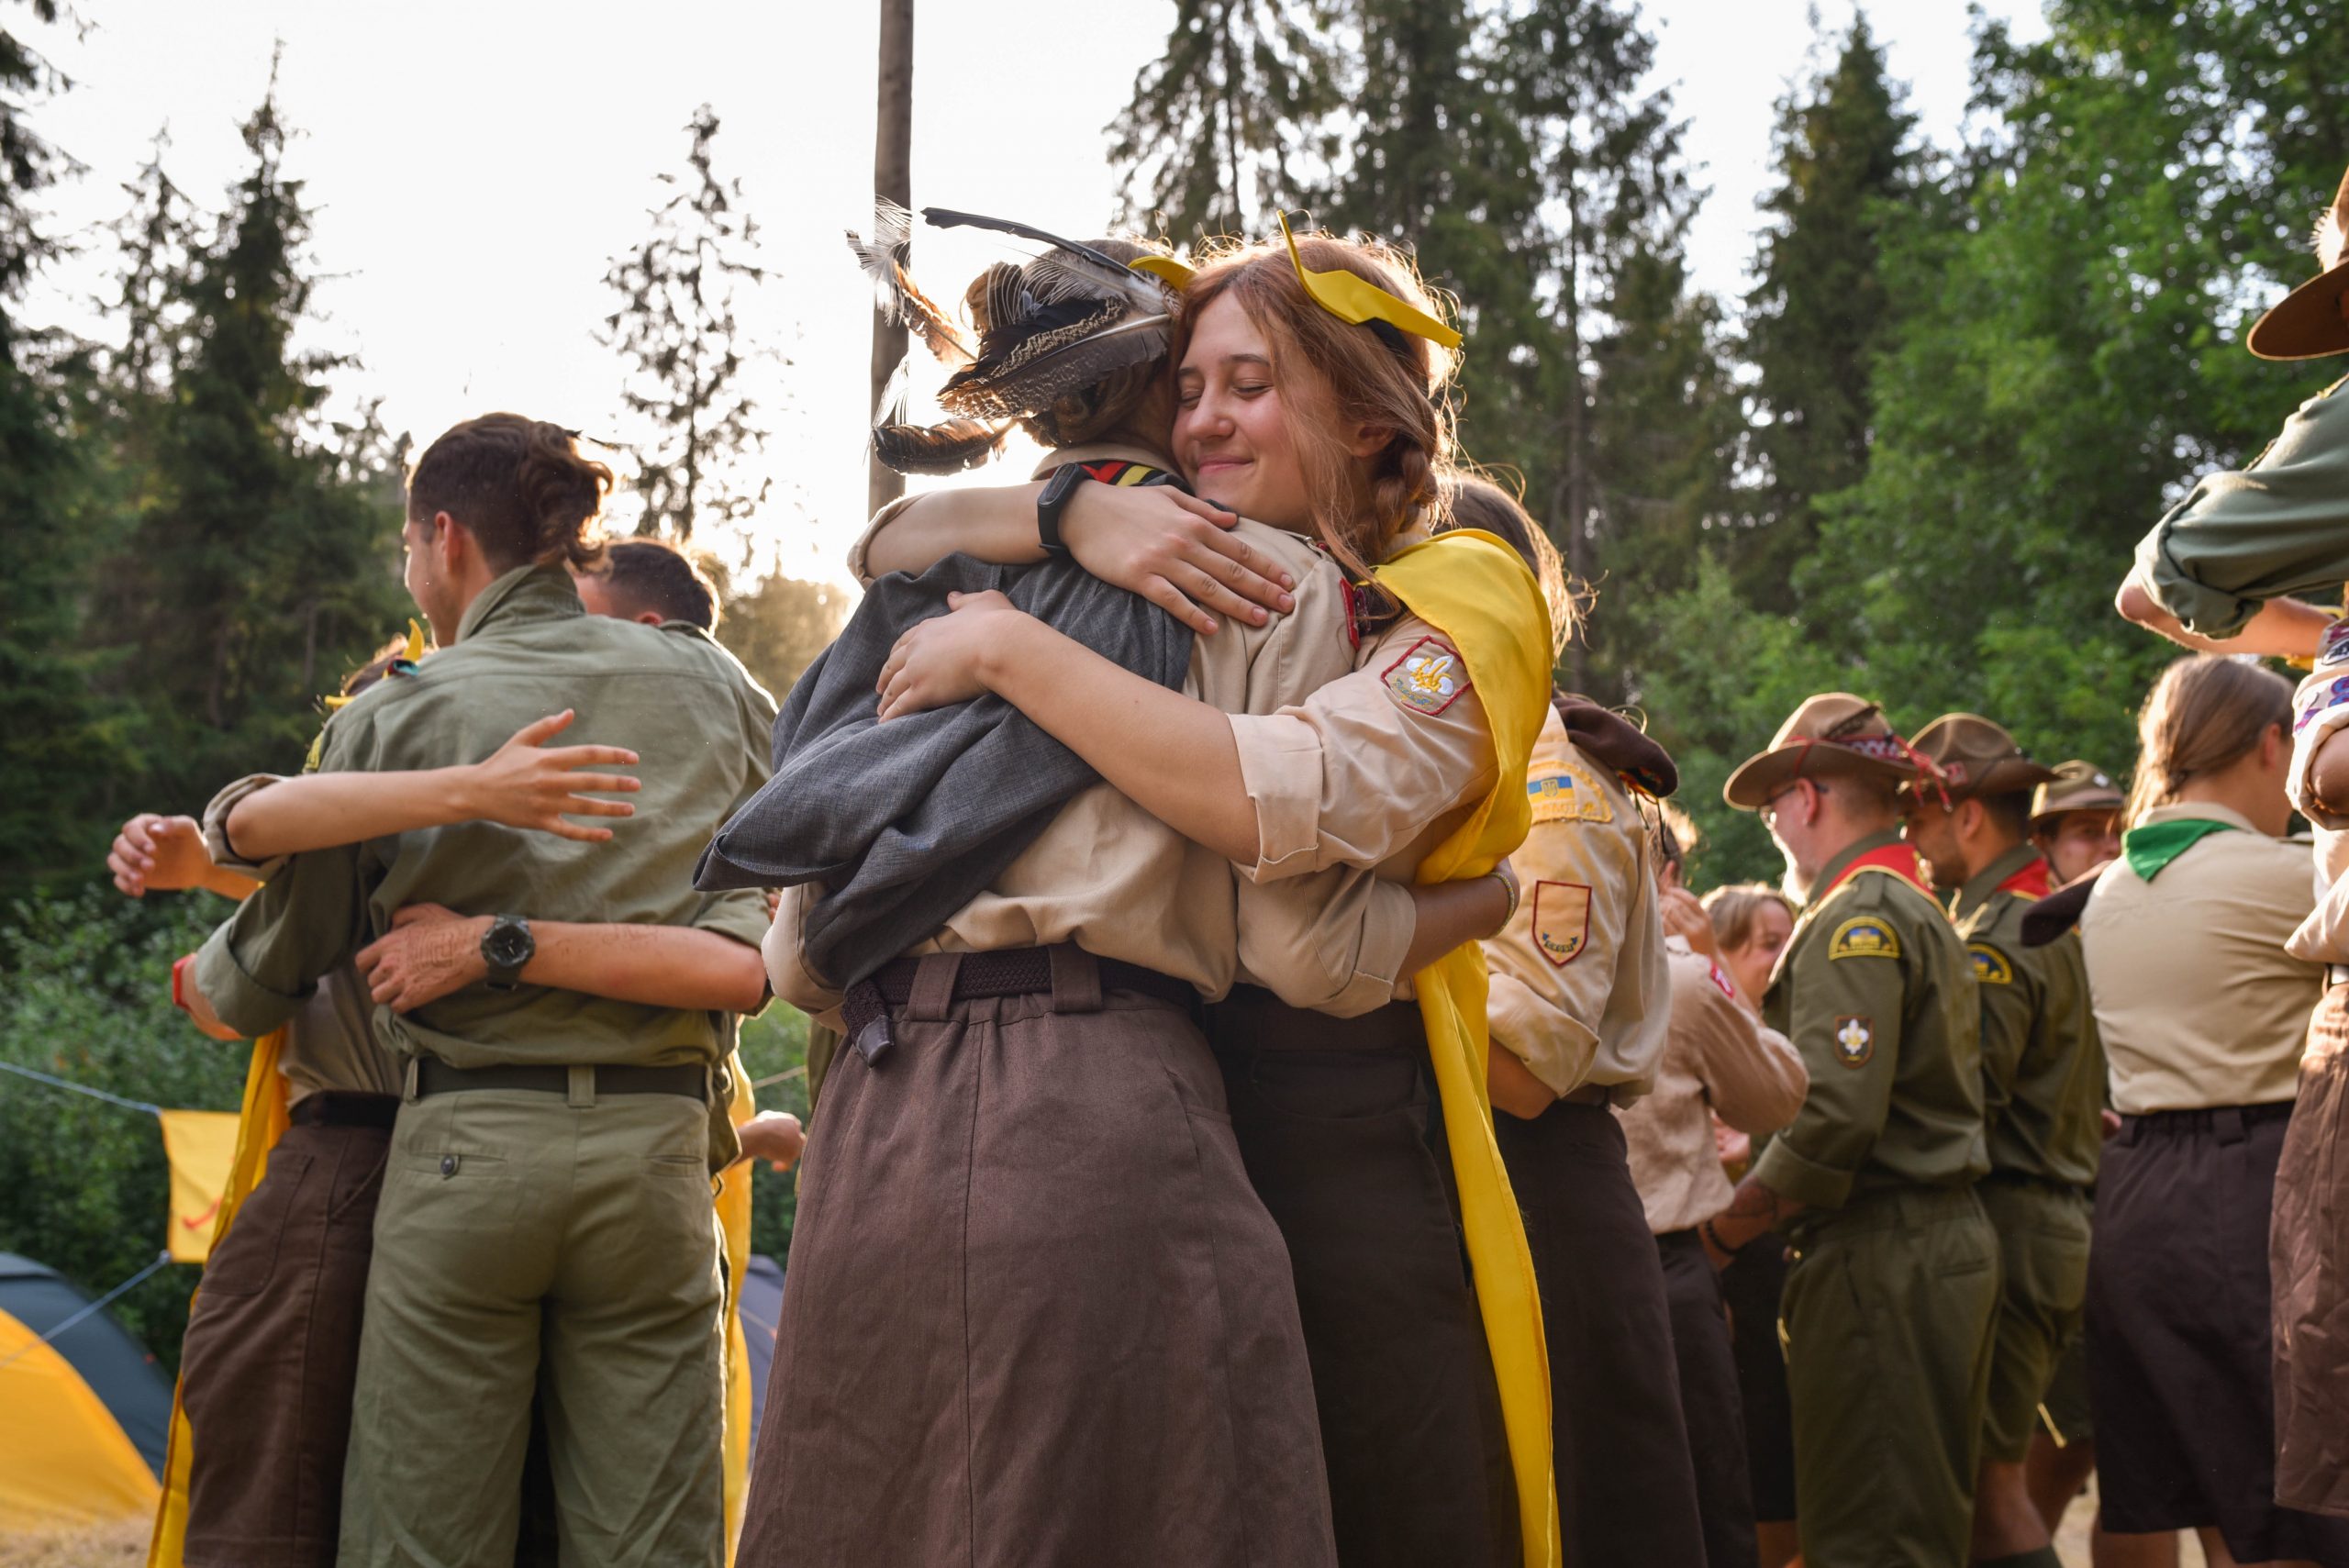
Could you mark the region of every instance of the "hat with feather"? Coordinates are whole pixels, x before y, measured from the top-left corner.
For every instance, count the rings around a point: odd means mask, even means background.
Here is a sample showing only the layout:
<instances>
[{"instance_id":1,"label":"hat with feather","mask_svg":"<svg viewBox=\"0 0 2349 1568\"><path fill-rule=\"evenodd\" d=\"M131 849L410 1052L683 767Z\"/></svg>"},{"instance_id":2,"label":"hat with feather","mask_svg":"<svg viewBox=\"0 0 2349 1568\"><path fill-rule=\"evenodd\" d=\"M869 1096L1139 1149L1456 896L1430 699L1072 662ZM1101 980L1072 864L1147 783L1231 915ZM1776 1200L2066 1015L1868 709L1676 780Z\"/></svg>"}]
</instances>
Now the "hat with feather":
<instances>
[{"instance_id":1,"label":"hat with feather","mask_svg":"<svg viewBox=\"0 0 2349 1568\"><path fill-rule=\"evenodd\" d=\"M1047 447L1065 447L1097 438L1129 417L1154 384L1171 338L1173 294L1162 280L1128 265L1154 253L1127 240L1071 241L1023 224L934 207L922 213L934 227L978 227L1047 247L1030 260L992 263L971 283L963 297L969 332L921 292L907 270L913 214L886 201L877 204L872 238L849 236L885 317L904 322L949 373L936 397L947 418L930 426L907 422L904 409L910 361L901 365L874 419L874 452L885 465L903 473L941 473L976 466L994 457L1015 427Z\"/></svg>"}]
</instances>

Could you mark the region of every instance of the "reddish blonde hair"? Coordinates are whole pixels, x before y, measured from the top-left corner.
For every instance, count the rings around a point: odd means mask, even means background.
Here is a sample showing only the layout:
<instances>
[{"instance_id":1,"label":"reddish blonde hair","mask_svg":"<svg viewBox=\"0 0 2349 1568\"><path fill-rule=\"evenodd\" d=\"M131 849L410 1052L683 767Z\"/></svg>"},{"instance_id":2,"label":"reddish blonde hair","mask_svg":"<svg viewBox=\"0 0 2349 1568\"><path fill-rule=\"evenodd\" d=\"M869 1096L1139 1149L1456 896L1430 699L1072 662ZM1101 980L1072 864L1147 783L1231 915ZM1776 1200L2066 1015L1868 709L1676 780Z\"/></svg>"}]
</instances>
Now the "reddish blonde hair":
<instances>
[{"instance_id":1,"label":"reddish blonde hair","mask_svg":"<svg viewBox=\"0 0 2349 1568\"><path fill-rule=\"evenodd\" d=\"M1316 535L1353 577L1366 577L1370 564L1385 558L1396 535L1413 526L1438 527L1446 508L1438 473L1452 462L1457 439L1449 393L1460 361L1458 352L1415 336L1344 321L1308 295L1284 242L1213 242L1182 295L1170 361L1179 367L1198 312L1229 293L1267 340L1283 389L1282 407L1303 463ZM1349 271L1432 316L1445 317L1447 302L1426 286L1408 256L1376 239L1343 240L1319 231L1297 237L1304 264L1312 271ZM1349 451L1343 431L1357 425L1389 431L1386 444L1365 462Z\"/></svg>"}]
</instances>

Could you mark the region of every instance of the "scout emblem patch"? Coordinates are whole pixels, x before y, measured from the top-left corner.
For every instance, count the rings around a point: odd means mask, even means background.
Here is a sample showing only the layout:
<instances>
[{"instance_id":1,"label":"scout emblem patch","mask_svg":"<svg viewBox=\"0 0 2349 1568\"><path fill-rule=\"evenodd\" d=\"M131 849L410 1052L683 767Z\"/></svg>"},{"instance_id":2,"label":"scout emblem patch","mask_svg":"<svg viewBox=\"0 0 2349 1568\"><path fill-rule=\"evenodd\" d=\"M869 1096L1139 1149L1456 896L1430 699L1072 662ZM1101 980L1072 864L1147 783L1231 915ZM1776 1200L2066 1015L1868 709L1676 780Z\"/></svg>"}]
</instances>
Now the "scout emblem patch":
<instances>
[{"instance_id":1,"label":"scout emblem patch","mask_svg":"<svg viewBox=\"0 0 2349 1568\"><path fill-rule=\"evenodd\" d=\"M1433 637L1422 637L1382 673L1382 679L1390 695L1404 706L1429 715L1440 714L1472 686L1466 668L1455 651Z\"/></svg>"},{"instance_id":2,"label":"scout emblem patch","mask_svg":"<svg viewBox=\"0 0 2349 1568\"><path fill-rule=\"evenodd\" d=\"M1561 771L1528 780L1527 790L1534 823L1560 820L1577 820L1605 823L1613 821L1612 806L1590 774L1569 762L1559 766Z\"/></svg>"},{"instance_id":3,"label":"scout emblem patch","mask_svg":"<svg viewBox=\"0 0 2349 1568\"><path fill-rule=\"evenodd\" d=\"M1901 955L1899 941L1891 927L1878 917L1861 916L1849 918L1837 928L1831 940L1829 957L1831 961L1861 956L1896 958Z\"/></svg>"},{"instance_id":4,"label":"scout emblem patch","mask_svg":"<svg viewBox=\"0 0 2349 1568\"><path fill-rule=\"evenodd\" d=\"M1968 949L1978 983L1986 984L2012 984L2014 977L2010 962L1996 949L1984 943L1968 943Z\"/></svg>"},{"instance_id":5,"label":"scout emblem patch","mask_svg":"<svg viewBox=\"0 0 2349 1568\"><path fill-rule=\"evenodd\" d=\"M1868 1016L1839 1016L1837 1019L1833 1037L1839 1062L1846 1067L1856 1068L1865 1064L1872 1057L1874 1045L1872 1021Z\"/></svg>"},{"instance_id":6,"label":"scout emblem patch","mask_svg":"<svg viewBox=\"0 0 2349 1568\"><path fill-rule=\"evenodd\" d=\"M1539 948L1553 965L1562 968L1575 960L1586 947L1591 892L1588 884L1542 881L1537 882L1533 895L1533 931Z\"/></svg>"}]
</instances>

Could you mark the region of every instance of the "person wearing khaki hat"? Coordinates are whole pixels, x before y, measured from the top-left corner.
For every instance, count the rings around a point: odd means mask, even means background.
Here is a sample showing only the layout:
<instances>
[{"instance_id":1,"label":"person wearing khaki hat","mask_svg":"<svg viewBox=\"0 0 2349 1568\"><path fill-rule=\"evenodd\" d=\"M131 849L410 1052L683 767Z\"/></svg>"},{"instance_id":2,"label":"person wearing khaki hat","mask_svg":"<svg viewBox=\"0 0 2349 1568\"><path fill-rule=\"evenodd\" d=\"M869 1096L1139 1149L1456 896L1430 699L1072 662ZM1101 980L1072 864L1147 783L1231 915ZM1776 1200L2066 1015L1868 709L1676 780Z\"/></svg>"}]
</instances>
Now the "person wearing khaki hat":
<instances>
[{"instance_id":1,"label":"person wearing khaki hat","mask_svg":"<svg viewBox=\"0 0 2349 1568\"><path fill-rule=\"evenodd\" d=\"M2028 948L2020 930L2024 912L2052 889L2051 864L2028 838L2035 795L2061 781L2058 773L2030 759L2005 728L1980 716L1954 712L1923 728L1913 743L1938 777L1938 786L1914 785L1905 795L1906 829L1938 890L1952 894L1951 916L1977 976L1989 1169L1978 1193L2000 1240L2001 1282L1974 1528L1974 1561L2061 1568L2044 1520L2032 1500L2023 1469L2042 1398L2084 1315L2089 1244L2089 1196L2100 1149L2104 1071L2077 935Z\"/></svg>"},{"instance_id":2,"label":"person wearing khaki hat","mask_svg":"<svg viewBox=\"0 0 2349 1568\"><path fill-rule=\"evenodd\" d=\"M2121 851L2121 817L2127 795L2110 773L2087 760L2074 759L2055 765L2054 777L2033 789L2030 806L2032 840L2049 862L2054 887L2070 886L2095 867L2117 858Z\"/></svg>"},{"instance_id":3,"label":"person wearing khaki hat","mask_svg":"<svg viewBox=\"0 0 2349 1568\"><path fill-rule=\"evenodd\" d=\"M1966 948L1924 886L1916 851L1900 839L1898 789L1921 773L1920 760L1869 701L1839 692L1805 700L1765 750L1735 771L1723 791L1731 806L1758 812L1787 860L1788 886L1805 906L1764 998L1765 1021L1796 1043L1810 1084L1797 1118L1763 1151L1725 1211L1698 1229L1717 1265L1776 1228L1794 1247L1779 1314L1792 1402L1798 1522L1803 1560L1817 1568L1895 1562L1953 1563L1966 1561L1998 1293L1998 1242L1973 1187L1986 1169L1976 980Z\"/></svg>"}]
</instances>

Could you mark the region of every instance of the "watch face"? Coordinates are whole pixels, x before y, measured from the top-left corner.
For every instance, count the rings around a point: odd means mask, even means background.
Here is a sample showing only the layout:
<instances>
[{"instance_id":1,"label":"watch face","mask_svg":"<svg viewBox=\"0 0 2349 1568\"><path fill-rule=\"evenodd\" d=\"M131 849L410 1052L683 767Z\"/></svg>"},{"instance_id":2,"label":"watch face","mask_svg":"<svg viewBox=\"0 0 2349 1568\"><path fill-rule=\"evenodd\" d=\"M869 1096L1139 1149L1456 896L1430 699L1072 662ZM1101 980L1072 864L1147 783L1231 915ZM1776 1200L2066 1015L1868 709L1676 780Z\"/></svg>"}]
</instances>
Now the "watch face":
<instances>
[{"instance_id":1,"label":"watch face","mask_svg":"<svg viewBox=\"0 0 2349 1568\"><path fill-rule=\"evenodd\" d=\"M485 959L495 966L509 969L518 968L534 955L535 947L527 927L519 922L501 920L493 925L483 940L483 951Z\"/></svg>"}]
</instances>

